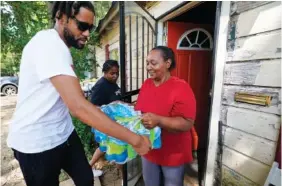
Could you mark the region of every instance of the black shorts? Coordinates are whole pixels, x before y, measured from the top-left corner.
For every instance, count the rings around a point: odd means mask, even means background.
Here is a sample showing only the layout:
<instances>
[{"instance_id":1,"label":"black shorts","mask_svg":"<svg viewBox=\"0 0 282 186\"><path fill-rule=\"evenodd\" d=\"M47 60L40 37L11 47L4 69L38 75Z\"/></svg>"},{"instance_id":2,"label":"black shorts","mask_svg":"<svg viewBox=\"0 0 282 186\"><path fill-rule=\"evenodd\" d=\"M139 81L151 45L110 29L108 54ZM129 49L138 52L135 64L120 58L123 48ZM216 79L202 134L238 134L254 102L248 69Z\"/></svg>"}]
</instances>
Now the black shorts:
<instances>
[{"instance_id":1,"label":"black shorts","mask_svg":"<svg viewBox=\"0 0 282 186\"><path fill-rule=\"evenodd\" d=\"M39 153L23 153L13 149L15 158L19 161L20 167L23 173L24 178L26 182L27 186L59 186L59 176L62 169L66 171L73 180L76 186L93 186L94 182L93 174L91 167L88 162L82 145L80 140L75 130L74 130L66 142L52 149Z\"/></svg>"}]
</instances>

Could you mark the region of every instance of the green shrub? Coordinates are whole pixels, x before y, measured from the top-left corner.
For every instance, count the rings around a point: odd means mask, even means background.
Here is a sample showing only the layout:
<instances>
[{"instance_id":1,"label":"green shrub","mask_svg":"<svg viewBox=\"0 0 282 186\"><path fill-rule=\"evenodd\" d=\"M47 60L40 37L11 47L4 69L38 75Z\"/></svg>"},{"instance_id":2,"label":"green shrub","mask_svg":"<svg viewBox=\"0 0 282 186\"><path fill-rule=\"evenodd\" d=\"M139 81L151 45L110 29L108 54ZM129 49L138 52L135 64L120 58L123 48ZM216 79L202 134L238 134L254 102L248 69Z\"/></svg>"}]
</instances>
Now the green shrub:
<instances>
[{"instance_id":1,"label":"green shrub","mask_svg":"<svg viewBox=\"0 0 282 186\"><path fill-rule=\"evenodd\" d=\"M92 156L96 147L95 143L94 142L94 136L92 132L91 131L91 127L85 124L78 119L73 117L72 116L72 120L75 128L79 136L84 147L85 152L88 159L89 161Z\"/></svg>"}]
</instances>

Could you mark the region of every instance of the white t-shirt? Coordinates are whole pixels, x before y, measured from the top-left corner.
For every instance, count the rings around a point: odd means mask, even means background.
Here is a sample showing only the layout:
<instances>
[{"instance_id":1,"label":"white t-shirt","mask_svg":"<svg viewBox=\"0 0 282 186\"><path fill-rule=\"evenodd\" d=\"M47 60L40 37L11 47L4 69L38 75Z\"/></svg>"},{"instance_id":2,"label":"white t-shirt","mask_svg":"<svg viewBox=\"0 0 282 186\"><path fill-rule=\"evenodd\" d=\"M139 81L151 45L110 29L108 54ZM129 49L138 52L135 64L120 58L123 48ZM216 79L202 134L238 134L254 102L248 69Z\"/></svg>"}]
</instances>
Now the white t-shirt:
<instances>
[{"instance_id":1,"label":"white t-shirt","mask_svg":"<svg viewBox=\"0 0 282 186\"><path fill-rule=\"evenodd\" d=\"M59 75L67 75L76 77L72 67L73 63L70 51L61 38L55 29L39 31L29 42L25 47L22 54L20 69L18 97L16 109L13 118L9 127L9 132L7 142L8 146L24 153L36 153L45 151L53 148L65 142L73 131L74 129L69 111L55 88L49 78Z\"/></svg>"}]
</instances>

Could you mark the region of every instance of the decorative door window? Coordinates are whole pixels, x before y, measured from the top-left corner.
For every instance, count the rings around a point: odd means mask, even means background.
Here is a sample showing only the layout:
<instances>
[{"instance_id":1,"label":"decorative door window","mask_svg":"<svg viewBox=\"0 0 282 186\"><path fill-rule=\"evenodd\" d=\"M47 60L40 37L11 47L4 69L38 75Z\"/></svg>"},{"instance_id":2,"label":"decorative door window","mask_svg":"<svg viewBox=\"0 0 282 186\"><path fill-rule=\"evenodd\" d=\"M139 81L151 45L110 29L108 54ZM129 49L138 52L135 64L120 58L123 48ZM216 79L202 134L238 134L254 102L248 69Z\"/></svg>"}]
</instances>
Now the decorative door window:
<instances>
[{"instance_id":1,"label":"decorative door window","mask_svg":"<svg viewBox=\"0 0 282 186\"><path fill-rule=\"evenodd\" d=\"M201 28L197 28L186 31L183 35L182 35L178 41L177 48L177 49L182 50L212 50L213 48L213 43L211 34L205 30Z\"/></svg>"}]
</instances>

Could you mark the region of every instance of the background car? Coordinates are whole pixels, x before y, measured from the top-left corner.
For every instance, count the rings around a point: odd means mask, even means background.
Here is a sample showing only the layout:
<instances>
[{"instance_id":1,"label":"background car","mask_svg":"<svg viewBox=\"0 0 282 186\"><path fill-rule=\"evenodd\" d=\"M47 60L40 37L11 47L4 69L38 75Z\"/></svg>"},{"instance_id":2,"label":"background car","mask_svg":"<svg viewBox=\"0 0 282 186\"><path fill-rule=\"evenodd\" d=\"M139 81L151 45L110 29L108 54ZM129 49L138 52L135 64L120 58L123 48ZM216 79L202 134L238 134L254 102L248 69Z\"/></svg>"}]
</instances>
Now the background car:
<instances>
[{"instance_id":1,"label":"background car","mask_svg":"<svg viewBox=\"0 0 282 186\"><path fill-rule=\"evenodd\" d=\"M1 94L3 94L7 96L14 95L16 95L18 91L18 87L19 77L13 76L3 76L5 77L0 77L1 85Z\"/></svg>"}]
</instances>

